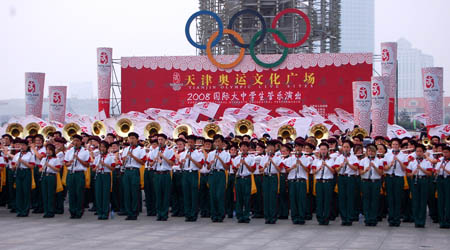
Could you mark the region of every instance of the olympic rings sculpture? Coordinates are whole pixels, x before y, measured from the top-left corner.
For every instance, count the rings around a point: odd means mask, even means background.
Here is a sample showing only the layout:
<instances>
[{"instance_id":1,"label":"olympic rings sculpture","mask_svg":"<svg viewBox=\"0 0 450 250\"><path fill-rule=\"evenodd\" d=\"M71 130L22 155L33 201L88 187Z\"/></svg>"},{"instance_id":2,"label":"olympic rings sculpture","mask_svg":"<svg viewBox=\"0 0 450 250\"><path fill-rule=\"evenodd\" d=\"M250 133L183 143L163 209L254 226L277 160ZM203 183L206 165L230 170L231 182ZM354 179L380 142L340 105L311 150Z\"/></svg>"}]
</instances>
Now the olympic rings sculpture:
<instances>
[{"instance_id":1,"label":"olympic rings sculpture","mask_svg":"<svg viewBox=\"0 0 450 250\"><path fill-rule=\"evenodd\" d=\"M239 64L242 60L245 53L245 49L249 49L251 57L255 62L258 65L265 68L272 68L281 64L287 57L289 48L295 48L300 46L307 41L311 31L311 24L307 15L303 12L297 9L289 8L278 13L273 20L270 28L268 28L262 15L256 11L251 9L244 9L234 14L229 21L227 28L224 28L223 23L219 16L213 12L204 10L199 11L190 16L185 27L185 35L190 44L196 48L203 50L206 50L208 57L212 64L219 68L227 69L232 68ZM279 31L276 28L277 23L283 15L288 14L289 13L298 14L303 18L306 24L306 31L302 39L294 43L288 43L286 37ZM201 15L208 15L214 18L218 25L218 31L214 32L209 38L207 44L197 44L192 38L190 34L190 27L195 18ZM254 49L257 46L264 40L267 33L271 34L276 42L284 48L282 56L276 62L270 63L263 62L256 57ZM261 23L262 29L253 36L249 44L245 44L242 37L237 32L232 29L234 23L239 16L246 14L253 15L258 18ZM223 64L216 61L211 52L211 48L218 44L224 34L228 34L230 39L234 45L240 48L240 52L238 58L232 62L227 64Z\"/></svg>"}]
</instances>

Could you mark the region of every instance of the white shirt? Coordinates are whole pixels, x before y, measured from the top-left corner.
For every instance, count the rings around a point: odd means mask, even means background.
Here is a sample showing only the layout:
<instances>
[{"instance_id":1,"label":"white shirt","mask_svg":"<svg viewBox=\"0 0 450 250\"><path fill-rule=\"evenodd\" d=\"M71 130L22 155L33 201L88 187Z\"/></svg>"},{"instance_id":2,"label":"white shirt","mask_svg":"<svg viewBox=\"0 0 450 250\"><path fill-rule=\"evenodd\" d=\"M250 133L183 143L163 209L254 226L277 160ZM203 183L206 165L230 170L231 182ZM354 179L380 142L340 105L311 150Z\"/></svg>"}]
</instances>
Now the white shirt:
<instances>
[{"instance_id":1,"label":"white shirt","mask_svg":"<svg viewBox=\"0 0 450 250\"><path fill-rule=\"evenodd\" d=\"M259 170L259 168L261 161L264 156L264 154L259 154L255 156L255 163L257 167L257 168L254 172L253 174L255 175L259 175L262 174Z\"/></svg>"},{"instance_id":2,"label":"white shirt","mask_svg":"<svg viewBox=\"0 0 450 250\"><path fill-rule=\"evenodd\" d=\"M232 163L233 169L234 167L237 175L238 176L245 177L250 175L253 173L243 164L241 164L241 159L243 158L246 164L249 165L250 168L254 168L256 167L255 163L255 159L254 155L248 155L244 157L242 155L238 155L233 159Z\"/></svg>"},{"instance_id":3,"label":"white shirt","mask_svg":"<svg viewBox=\"0 0 450 250\"><path fill-rule=\"evenodd\" d=\"M441 176L447 177L450 175L447 172L442 169L441 170L441 166L445 166L444 167L445 170L450 171L450 160L444 160L444 157L441 157L439 162L436 164L435 169L438 175Z\"/></svg>"},{"instance_id":4,"label":"white shirt","mask_svg":"<svg viewBox=\"0 0 450 250\"><path fill-rule=\"evenodd\" d=\"M189 171L191 170L196 171L200 169L195 165L193 161L187 158L188 155L190 155L193 160L197 162L202 166L205 164L204 154L203 154L202 150L198 149L192 149L194 150L187 149L189 150L184 150L180 155L180 161L183 161L184 159L184 163L183 166L181 166L183 170Z\"/></svg>"},{"instance_id":5,"label":"white shirt","mask_svg":"<svg viewBox=\"0 0 450 250\"><path fill-rule=\"evenodd\" d=\"M318 179L324 179L329 180L334 178L334 176L332 172L328 168L324 166L321 171L316 172L315 176L317 180ZM321 167L324 160L320 159L316 159L312 164L312 168L314 169L318 169ZM326 160L325 161L326 165L331 168L334 168L334 159L330 158Z\"/></svg>"},{"instance_id":6,"label":"white shirt","mask_svg":"<svg viewBox=\"0 0 450 250\"><path fill-rule=\"evenodd\" d=\"M343 154L342 154L338 156L335 161L335 166L336 164L338 168L343 162L344 164L346 157L350 165L356 166L358 169L358 165L359 161L356 156L351 154L347 157ZM339 174L344 174L352 176L357 175L357 170L353 170L351 167L346 164L347 165L342 166L339 171Z\"/></svg>"},{"instance_id":7,"label":"white shirt","mask_svg":"<svg viewBox=\"0 0 450 250\"><path fill-rule=\"evenodd\" d=\"M46 157L46 149L43 145L41 148L37 149L38 154L41 156ZM34 157L35 157L35 162L38 163L39 161L40 160L36 157L38 156L35 156L33 151L30 152L32 152Z\"/></svg>"},{"instance_id":8,"label":"white shirt","mask_svg":"<svg viewBox=\"0 0 450 250\"><path fill-rule=\"evenodd\" d=\"M421 160L421 161L416 158L416 159L408 164L407 169L408 172L411 173L418 169L418 165L420 164L421 168L426 170L430 171L434 170L433 169L432 163L425 159ZM419 170L417 174L419 176L426 176L426 174L421 170Z\"/></svg>"},{"instance_id":9,"label":"white shirt","mask_svg":"<svg viewBox=\"0 0 450 250\"><path fill-rule=\"evenodd\" d=\"M145 161L145 157L146 155L145 151L142 147L138 146L137 146L133 148L130 146L129 146L123 150L121 157L124 158L125 158L125 162L122 162L125 168L140 168L141 166L142 165L135 160L135 159L130 156L128 156L128 152L130 151L132 155L136 157L138 159Z\"/></svg>"},{"instance_id":10,"label":"white shirt","mask_svg":"<svg viewBox=\"0 0 450 250\"><path fill-rule=\"evenodd\" d=\"M60 161L62 164L64 162L65 154L63 151L61 151L57 153L56 156Z\"/></svg>"},{"instance_id":11,"label":"white shirt","mask_svg":"<svg viewBox=\"0 0 450 250\"><path fill-rule=\"evenodd\" d=\"M268 155L264 155L266 156L263 156L260 163L260 167L262 170L268 161L269 163L269 165L265 168L264 173L264 174L268 175L269 174L277 174L278 172L277 168L268 160L272 157ZM277 156L273 156L272 159L272 161L277 165L275 166L279 166L282 160L281 157Z\"/></svg>"},{"instance_id":12,"label":"white shirt","mask_svg":"<svg viewBox=\"0 0 450 250\"><path fill-rule=\"evenodd\" d=\"M8 162L6 157L3 156L3 154L0 154L0 168L6 167L7 166L7 162Z\"/></svg>"},{"instance_id":13,"label":"white shirt","mask_svg":"<svg viewBox=\"0 0 450 250\"><path fill-rule=\"evenodd\" d=\"M79 159L83 161L88 161L90 157L89 152L83 147L82 147L77 150L76 151L74 146L71 149L66 152L64 162L67 163L72 160L74 160L73 164L71 166L67 166L69 171L85 171L86 167L82 165L79 161L75 159L75 154L77 154Z\"/></svg>"},{"instance_id":14,"label":"white shirt","mask_svg":"<svg viewBox=\"0 0 450 250\"><path fill-rule=\"evenodd\" d=\"M48 160L48 165L50 165L53 167L60 169L62 164L61 160L58 158L53 158L53 157L48 159L48 157L45 157L40 161L39 168L42 168L42 171L45 172L45 171L48 173L55 174L59 172L55 171L49 167L46 166L47 158Z\"/></svg>"},{"instance_id":15,"label":"white shirt","mask_svg":"<svg viewBox=\"0 0 450 250\"><path fill-rule=\"evenodd\" d=\"M370 164L371 160L374 164L376 168L383 169L383 166L384 162L380 159L376 157L372 160L368 159L370 158L366 157L360 161L360 169L363 169L364 171L368 169L371 169L365 173L361 176L362 179L366 179L377 180L381 179L381 177L376 170L374 170L372 166Z\"/></svg>"},{"instance_id":16,"label":"white shirt","mask_svg":"<svg viewBox=\"0 0 450 250\"><path fill-rule=\"evenodd\" d=\"M158 148L154 150L149 153L149 159L152 163L155 162L156 167L156 171L169 171L173 168L172 167L168 162L159 157L159 152L161 152L165 158L166 158L174 162L175 161L175 157L173 149L166 146L162 149Z\"/></svg>"},{"instance_id":17,"label":"white shirt","mask_svg":"<svg viewBox=\"0 0 450 250\"><path fill-rule=\"evenodd\" d=\"M408 155L404 154L405 153L399 152L396 156L392 151L386 155L385 158L388 164L391 165L394 160L394 156L401 162L406 166L408 165L408 158L407 160ZM395 174L395 176L405 176L405 173L402 168L398 162L395 162L394 164L389 170L385 171L385 173L390 175Z\"/></svg>"},{"instance_id":18,"label":"white shirt","mask_svg":"<svg viewBox=\"0 0 450 250\"><path fill-rule=\"evenodd\" d=\"M299 178L303 179L307 179L308 178L308 174L303 168L301 165L297 165L297 160L297 156L293 155L287 159L283 159L282 164L287 167L292 168L296 167L297 166L297 168L290 171L288 177L289 180L297 179ZM308 157L304 155L303 155L298 158L303 165L309 169L310 167L311 162L311 158Z\"/></svg>"},{"instance_id":19,"label":"white shirt","mask_svg":"<svg viewBox=\"0 0 450 250\"><path fill-rule=\"evenodd\" d=\"M224 150L216 151L218 150L214 150L209 153L206 161L208 165L209 164L212 163L212 164L210 168L211 171L216 170L225 170L225 168L222 163L218 160L215 160L215 157L217 153L219 158L220 157L224 163L229 164L231 164L230 158L231 159L229 152L228 152Z\"/></svg>"},{"instance_id":20,"label":"white shirt","mask_svg":"<svg viewBox=\"0 0 450 250\"><path fill-rule=\"evenodd\" d=\"M34 155L30 152L29 151L24 153L20 152L15 155L12 161L12 165L13 165L21 169L29 169L28 167L23 164L19 163L18 163L20 156L22 160L34 166L35 164L35 159Z\"/></svg>"},{"instance_id":21,"label":"white shirt","mask_svg":"<svg viewBox=\"0 0 450 250\"><path fill-rule=\"evenodd\" d=\"M91 165L97 167L96 172L99 173L108 173L112 171L108 168L100 164L101 160L103 160L105 164L106 164L112 167L115 167L115 158L113 154L109 154L103 155L99 154L99 155L95 157L94 161L95 162Z\"/></svg>"}]
</instances>

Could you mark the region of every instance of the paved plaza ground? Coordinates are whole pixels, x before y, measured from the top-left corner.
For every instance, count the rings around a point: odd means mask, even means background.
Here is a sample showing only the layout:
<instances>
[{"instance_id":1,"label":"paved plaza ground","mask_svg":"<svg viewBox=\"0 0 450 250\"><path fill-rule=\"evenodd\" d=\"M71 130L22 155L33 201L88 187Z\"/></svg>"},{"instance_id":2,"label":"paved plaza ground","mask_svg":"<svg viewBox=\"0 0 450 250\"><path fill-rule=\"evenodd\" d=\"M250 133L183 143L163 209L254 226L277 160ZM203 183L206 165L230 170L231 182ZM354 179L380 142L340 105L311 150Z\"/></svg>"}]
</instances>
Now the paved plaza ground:
<instances>
[{"instance_id":1,"label":"paved plaza ground","mask_svg":"<svg viewBox=\"0 0 450 250\"><path fill-rule=\"evenodd\" d=\"M224 223L213 223L208 219L201 218L196 222L185 222L183 218L171 218L166 222L155 221L155 217L140 216L137 221L125 221L123 217L115 216L113 220L100 221L90 212L86 212L81 220L70 220L68 214L58 215L52 219L45 219L40 215L32 214L26 218L17 218L2 206L0 210L0 249L44 249L48 250L65 249L83 250L88 249L168 249L172 250L181 249L230 250L253 249L280 249L284 250L297 249L415 249L450 249L450 229L439 229L438 224L432 224L428 221L425 229L414 228L413 223L404 223L398 228L387 227L386 219L376 227L366 227L361 223L357 223L350 227L341 227L339 219L331 222L330 226L319 226L315 220L307 221L306 225L293 225L290 220L282 220L274 225L264 225L264 219L254 219L248 224L238 224L236 220L225 219Z\"/></svg>"}]
</instances>

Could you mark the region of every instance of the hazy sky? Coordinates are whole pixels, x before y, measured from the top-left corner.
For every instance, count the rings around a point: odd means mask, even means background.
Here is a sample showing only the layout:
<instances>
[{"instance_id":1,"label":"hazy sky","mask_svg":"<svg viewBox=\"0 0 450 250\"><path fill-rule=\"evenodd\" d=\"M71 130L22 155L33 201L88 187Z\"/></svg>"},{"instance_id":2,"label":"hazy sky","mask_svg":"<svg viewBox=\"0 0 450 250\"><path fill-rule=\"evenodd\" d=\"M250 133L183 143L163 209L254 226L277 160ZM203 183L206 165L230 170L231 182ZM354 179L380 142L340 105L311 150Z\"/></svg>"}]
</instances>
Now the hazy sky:
<instances>
[{"instance_id":1,"label":"hazy sky","mask_svg":"<svg viewBox=\"0 0 450 250\"><path fill-rule=\"evenodd\" d=\"M66 85L70 82L96 82L96 47L104 46L113 48L113 57L131 56L195 55L195 50L185 39L184 28L187 18L198 9L198 0L170 0L163 1L144 0L0 0L0 7L0 99L24 98L24 72L46 72L46 85ZM450 0L375 0L375 36L376 54L379 50L379 43L383 41L394 41L403 37L425 53L434 56L436 66L445 67L444 79L449 77L450 62L448 26L450 28ZM445 84L446 95L450 94L450 84Z\"/></svg>"}]
</instances>

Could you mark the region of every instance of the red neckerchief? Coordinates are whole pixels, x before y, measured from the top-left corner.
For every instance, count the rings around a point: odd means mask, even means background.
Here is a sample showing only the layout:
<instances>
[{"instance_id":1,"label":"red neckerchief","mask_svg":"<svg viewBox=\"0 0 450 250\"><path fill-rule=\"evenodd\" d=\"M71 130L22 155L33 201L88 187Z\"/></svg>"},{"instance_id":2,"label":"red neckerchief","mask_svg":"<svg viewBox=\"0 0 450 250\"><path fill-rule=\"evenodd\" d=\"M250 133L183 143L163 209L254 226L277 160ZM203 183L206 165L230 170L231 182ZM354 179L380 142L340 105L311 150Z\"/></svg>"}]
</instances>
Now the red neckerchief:
<instances>
[{"instance_id":1,"label":"red neckerchief","mask_svg":"<svg viewBox=\"0 0 450 250\"><path fill-rule=\"evenodd\" d=\"M368 157L370 161L374 160L376 158L374 157L369 157L371 156Z\"/></svg>"},{"instance_id":2,"label":"red neckerchief","mask_svg":"<svg viewBox=\"0 0 450 250\"><path fill-rule=\"evenodd\" d=\"M248 153L246 153L244 154L243 152L241 157L247 157L248 155Z\"/></svg>"},{"instance_id":3,"label":"red neckerchief","mask_svg":"<svg viewBox=\"0 0 450 250\"><path fill-rule=\"evenodd\" d=\"M178 151L178 154L182 153L183 151L184 153L184 149L180 151Z\"/></svg>"},{"instance_id":4,"label":"red neckerchief","mask_svg":"<svg viewBox=\"0 0 450 250\"><path fill-rule=\"evenodd\" d=\"M395 155L398 155L400 151L401 150L394 150L391 152Z\"/></svg>"}]
</instances>

